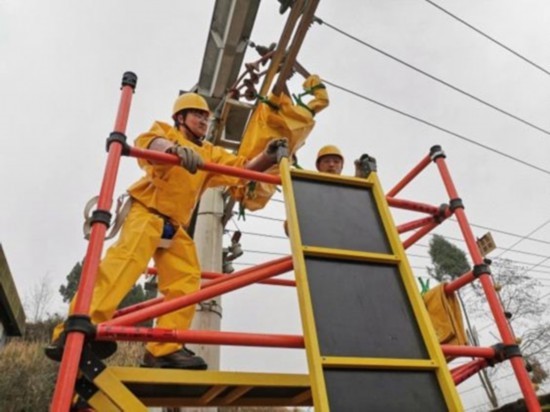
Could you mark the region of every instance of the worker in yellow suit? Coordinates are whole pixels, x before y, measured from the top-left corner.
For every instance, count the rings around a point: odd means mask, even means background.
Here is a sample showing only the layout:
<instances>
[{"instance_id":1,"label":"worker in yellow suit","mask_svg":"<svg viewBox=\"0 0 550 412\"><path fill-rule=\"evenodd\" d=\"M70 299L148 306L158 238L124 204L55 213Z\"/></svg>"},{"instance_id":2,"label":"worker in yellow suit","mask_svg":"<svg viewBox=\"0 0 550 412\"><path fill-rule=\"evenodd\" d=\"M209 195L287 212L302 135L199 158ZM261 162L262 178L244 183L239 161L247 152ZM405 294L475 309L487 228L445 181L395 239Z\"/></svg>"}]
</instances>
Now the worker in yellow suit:
<instances>
[{"instance_id":1,"label":"worker in yellow suit","mask_svg":"<svg viewBox=\"0 0 550 412\"><path fill-rule=\"evenodd\" d=\"M317 171L330 174L341 175L344 163L344 158L339 148L333 145L325 145L317 152L316 165ZM376 159L366 154L364 154L354 161L355 173L355 177L367 178L371 171L376 171Z\"/></svg>"},{"instance_id":2,"label":"worker in yellow suit","mask_svg":"<svg viewBox=\"0 0 550 412\"><path fill-rule=\"evenodd\" d=\"M344 158L341 151L337 146L331 145L326 145L319 149L316 159L316 168L318 172L339 175L341 175L344 163ZM283 226L285 234L289 237L288 221L285 220Z\"/></svg>"},{"instance_id":3,"label":"worker in yellow suit","mask_svg":"<svg viewBox=\"0 0 550 412\"><path fill-rule=\"evenodd\" d=\"M318 152L316 160L316 167L319 172L332 174L341 175L344 163L344 158L339 148L333 145L326 145L321 148Z\"/></svg>"},{"instance_id":4,"label":"worker in yellow suit","mask_svg":"<svg viewBox=\"0 0 550 412\"><path fill-rule=\"evenodd\" d=\"M91 321L95 324L111 319L119 304L145 270L152 256L157 267L159 290L167 300L176 298L199 290L201 274L194 243L186 231L193 212L201 195L207 188L238 184L240 179L197 169L205 162L209 162L259 171L265 170L277 162L277 149L285 143L285 139L275 139L268 143L264 151L248 162L245 157L233 155L221 148L203 140L207 130L210 113L206 100L196 93L185 93L178 97L173 108L173 126L159 121L155 122L149 131L138 136L135 142L136 147L174 154L180 158L180 166L152 163L140 158L139 163L146 174L128 189L132 204L118 240L107 252L99 267L90 310ZM178 343L151 343L147 344L143 364L148 367L188 369L206 369L207 365L203 359ZM189 328L195 312L195 306L188 307L158 318L156 327L185 330ZM54 331L52 344L46 348L46 354L54 359L61 356L64 325L60 324Z\"/></svg>"},{"instance_id":5,"label":"worker in yellow suit","mask_svg":"<svg viewBox=\"0 0 550 412\"><path fill-rule=\"evenodd\" d=\"M320 148L317 154L316 161L316 168L318 172L337 175L341 175L344 163L344 158L340 149L334 145L327 145ZM361 157L354 161L355 171L355 177L360 177L364 178L368 177L368 170L366 170L365 165L367 165L367 169L371 169L376 170L376 159L365 154L361 156ZM283 226L286 235L289 236L288 223L285 219Z\"/></svg>"}]
</instances>

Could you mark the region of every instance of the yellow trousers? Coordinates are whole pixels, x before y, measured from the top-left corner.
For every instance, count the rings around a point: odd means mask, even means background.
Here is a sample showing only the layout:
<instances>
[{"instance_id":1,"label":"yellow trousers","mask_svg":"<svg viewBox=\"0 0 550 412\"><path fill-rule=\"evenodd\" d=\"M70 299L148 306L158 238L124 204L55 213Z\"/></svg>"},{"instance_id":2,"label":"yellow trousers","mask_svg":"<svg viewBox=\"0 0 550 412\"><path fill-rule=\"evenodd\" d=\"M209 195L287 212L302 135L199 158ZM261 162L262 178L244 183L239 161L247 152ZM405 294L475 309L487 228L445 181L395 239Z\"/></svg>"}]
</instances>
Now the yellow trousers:
<instances>
[{"instance_id":1,"label":"yellow trousers","mask_svg":"<svg viewBox=\"0 0 550 412\"><path fill-rule=\"evenodd\" d=\"M164 225L163 219L135 201L122 228L118 241L109 248L99 267L90 308L91 323L97 324L111 319L119 304L146 269L152 256L158 272L157 277L159 290L167 300L179 297L200 290L200 270L194 242L182 228L178 228L170 247L166 249L158 249ZM160 328L175 329L188 329L195 313L195 305L158 317L156 326ZM152 343L147 344L147 350L155 356L162 356L179 350L183 345L176 343ZM53 339L57 338L63 330L63 323L54 329ZM70 313L73 313L75 298L70 305Z\"/></svg>"}]
</instances>

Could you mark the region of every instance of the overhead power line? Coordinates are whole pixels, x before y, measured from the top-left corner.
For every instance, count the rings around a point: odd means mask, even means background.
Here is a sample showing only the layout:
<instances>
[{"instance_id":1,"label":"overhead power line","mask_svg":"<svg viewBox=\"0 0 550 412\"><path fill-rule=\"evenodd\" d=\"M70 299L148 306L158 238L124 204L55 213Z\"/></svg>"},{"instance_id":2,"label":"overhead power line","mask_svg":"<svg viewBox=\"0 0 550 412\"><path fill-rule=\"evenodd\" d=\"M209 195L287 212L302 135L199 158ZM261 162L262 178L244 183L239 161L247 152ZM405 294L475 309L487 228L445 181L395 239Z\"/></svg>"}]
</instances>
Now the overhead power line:
<instances>
[{"instance_id":1,"label":"overhead power line","mask_svg":"<svg viewBox=\"0 0 550 412\"><path fill-rule=\"evenodd\" d=\"M426 259L430 260L432 259L429 255L424 255L414 254L407 251L407 256L422 259ZM511 263L519 265L527 265L531 266L534 264L531 262L527 262L509 259ZM528 271L548 275L550 272L541 270L533 270L531 267ZM416 246L427 248L430 246L423 244L417 243ZM539 263L538 267L545 268L550 268L550 266L546 266ZM544 256L544 258L549 259L550 257ZM535 280L542 280L538 278ZM548 280L546 279L541 279L544 280ZM448 237L445 238L449 239Z\"/></svg>"},{"instance_id":2,"label":"overhead power line","mask_svg":"<svg viewBox=\"0 0 550 412\"><path fill-rule=\"evenodd\" d=\"M249 214L248 217L256 218L260 219L273 221L284 222L285 220L285 219L266 216L255 214Z\"/></svg>"},{"instance_id":3,"label":"overhead power line","mask_svg":"<svg viewBox=\"0 0 550 412\"><path fill-rule=\"evenodd\" d=\"M517 241L509 247L495 257L497 258L501 256L511 250L520 243L527 239L530 239L530 236L545 226L549 223L550 223L550 219L549 219L530 232L526 235L522 237Z\"/></svg>"},{"instance_id":4,"label":"overhead power line","mask_svg":"<svg viewBox=\"0 0 550 412\"><path fill-rule=\"evenodd\" d=\"M372 45L318 18L316 18L316 22L323 24L349 38L395 61L429 78L451 89L476 101L522 123L543 133L550 135L550 131L536 125L482 99L427 72Z\"/></svg>"},{"instance_id":5,"label":"overhead power line","mask_svg":"<svg viewBox=\"0 0 550 412\"><path fill-rule=\"evenodd\" d=\"M520 276L525 275L549 260L550 260L550 257L548 257L535 264L523 271L520 275Z\"/></svg>"},{"instance_id":6,"label":"overhead power line","mask_svg":"<svg viewBox=\"0 0 550 412\"><path fill-rule=\"evenodd\" d=\"M254 232L244 231L239 231L243 234L253 236L263 237L275 239L279 239L288 241L288 237L285 236L271 235L263 233ZM226 230L230 233L234 233L236 231L232 230Z\"/></svg>"},{"instance_id":7,"label":"overhead power line","mask_svg":"<svg viewBox=\"0 0 550 412\"><path fill-rule=\"evenodd\" d=\"M535 242L546 244L550 244L550 242L539 239L531 238L530 236L550 222L550 220L548 220L527 235L521 235L510 232L502 231L497 229L471 223L469 224L473 227L483 228L497 233L501 233L519 238L522 240L529 240ZM539 257L545 259L529 268L525 273L530 272L534 272L546 274L550 272L532 270L538 267L548 267L541 264L550 259L550 256L512 249L520 242L517 242L508 248L501 247L497 247L497 249L504 249L504 252L496 256L495 259L501 256L503 253L511 251L515 253ZM287 240L288 238L284 236L269 235L261 233L245 232L241 233L255 236ZM284 219L271 216L267 216L258 214L250 214L247 216L255 218L274 221L284 221ZM444 236L446 239L456 241L465 242L464 239L448 236ZM527 262L521 262L514 259L509 259L512 263L521 264L533 265L533 263ZM430 247L425 244L417 243L414 245L425 248ZM230 233L234 231L225 229ZM409 256L413 256L410 253Z\"/></svg>"},{"instance_id":8,"label":"overhead power line","mask_svg":"<svg viewBox=\"0 0 550 412\"><path fill-rule=\"evenodd\" d=\"M520 254L537 257L542 258L548 257L545 255L537 253L523 251L521 250L514 249L510 251L512 251L515 253ZM444 236L446 239L455 241L464 242L466 241L462 238L453 237L449 236ZM505 247L502 247L496 246L496 249L505 249ZM518 262L518 261L510 259L507 260L509 260ZM517 235L517 237L522 237L519 235ZM532 240L531 238L528 239Z\"/></svg>"},{"instance_id":9,"label":"overhead power line","mask_svg":"<svg viewBox=\"0 0 550 412\"><path fill-rule=\"evenodd\" d=\"M484 32L462 19L430 0L425 0L425 1L456 20L468 27L489 40L494 43L516 56L537 69L550 76L550 72L541 66L512 49L501 42L490 36Z\"/></svg>"},{"instance_id":10,"label":"overhead power line","mask_svg":"<svg viewBox=\"0 0 550 412\"><path fill-rule=\"evenodd\" d=\"M494 228L469 222L469 225L473 227L488 230L495 233L498 233L517 238L543 244L550 245L550 241L548 241L536 238L530 236L531 234L526 235L522 235L515 233ZM497 249L509 249L515 253L528 255L538 257L545 257L547 256L531 252L521 251L516 249L512 249L514 246L508 248L504 247L498 247L497 245ZM450 240L465 242L464 238L458 238L450 236L443 236ZM457 222L457 219L450 217L449 221ZM276 199L279 203L284 203L284 200L280 199ZM531 233L533 233L544 226L546 223L540 227ZM276 200L272 198L271 201Z\"/></svg>"},{"instance_id":11,"label":"overhead power line","mask_svg":"<svg viewBox=\"0 0 550 412\"><path fill-rule=\"evenodd\" d=\"M515 237L522 238L525 236L517 234L510 232L504 231L497 229L477 224L470 223L470 226L484 229L489 230L493 232L499 233ZM529 236L525 239L538 243L546 244L550 244L550 241L547 241L530 237ZM455 221L457 220L452 218L449 220Z\"/></svg>"},{"instance_id":12,"label":"overhead power line","mask_svg":"<svg viewBox=\"0 0 550 412\"><path fill-rule=\"evenodd\" d=\"M243 249L243 252L248 253L256 254L269 255L284 256L288 256L288 253L273 252L269 251L251 250L247 249Z\"/></svg>"},{"instance_id":13,"label":"overhead power line","mask_svg":"<svg viewBox=\"0 0 550 412\"><path fill-rule=\"evenodd\" d=\"M343 91L387 109L426 125L453 136L472 144L494 153L541 172L550 175L550 170L545 169L523 160L478 142L465 136L442 127L423 119L373 99L354 91L334 83L324 78L323 82Z\"/></svg>"}]
</instances>

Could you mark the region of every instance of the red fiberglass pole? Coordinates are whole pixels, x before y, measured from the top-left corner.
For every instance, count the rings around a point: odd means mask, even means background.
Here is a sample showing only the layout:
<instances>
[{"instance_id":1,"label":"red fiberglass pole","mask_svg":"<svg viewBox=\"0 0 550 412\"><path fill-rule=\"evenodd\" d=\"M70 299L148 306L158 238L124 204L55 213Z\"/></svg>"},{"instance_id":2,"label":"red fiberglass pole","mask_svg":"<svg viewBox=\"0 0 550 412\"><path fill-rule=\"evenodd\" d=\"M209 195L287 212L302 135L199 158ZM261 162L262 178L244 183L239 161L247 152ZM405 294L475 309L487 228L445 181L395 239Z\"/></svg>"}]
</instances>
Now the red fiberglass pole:
<instances>
[{"instance_id":1,"label":"red fiberglass pole","mask_svg":"<svg viewBox=\"0 0 550 412\"><path fill-rule=\"evenodd\" d=\"M89 320L88 316L97 272L105 238L105 234L110 222L110 211L120 160L126 140L125 132L133 93L137 82L137 76L131 72L127 72L123 75L120 101L114 129L107 141L108 147L108 156L96 210L92 215L92 221L91 232L75 303L73 314L68 318L76 322ZM69 411L72 399L85 337L84 332L68 328L66 342L51 406L51 410L57 412Z\"/></svg>"},{"instance_id":2,"label":"red fiberglass pole","mask_svg":"<svg viewBox=\"0 0 550 412\"><path fill-rule=\"evenodd\" d=\"M284 257L249 268L238 271L230 275L212 272L202 272L200 276L204 279L213 279L217 282L206 282L201 285L201 288L206 288L223 281L229 280L247 273L251 273L260 269L272 266L273 265L288 260L288 257ZM136 311L137 310L153 306L164 301L164 297L159 297L117 310L112 318L116 318ZM260 284L265 284L296 287L296 283L294 280L286 279L267 279L257 282ZM157 275L157 268L148 268L146 273Z\"/></svg>"},{"instance_id":3,"label":"red fiberglass pole","mask_svg":"<svg viewBox=\"0 0 550 412\"><path fill-rule=\"evenodd\" d=\"M434 146L431 150L433 159L437 166L450 199L450 208L454 211L474 264L474 275L478 276L486 296L487 300L503 342L507 349L509 359L524 397L528 411L532 412L541 410L538 400L533 388L518 346L504 313L502 306L494 288L488 265L484 263L483 258L477 246L473 233L466 217L462 201L459 197L447 167L444 153L439 146Z\"/></svg>"},{"instance_id":4,"label":"red fiberglass pole","mask_svg":"<svg viewBox=\"0 0 550 412\"><path fill-rule=\"evenodd\" d=\"M431 163L431 158L428 154L420 161L418 165L413 168L409 173L388 192L386 196L389 197L394 197Z\"/></svg>"},{"instance_id":5,"label":"red fiberglass pole","mask_svg":"<svg viewBox=\"0 0 550 412\"><path fill-rule=\"evenodd\" d=\"M122 326L133 325L140 322L163 315L210 298L244 287L257 282L292 270L293 266L291 257L285 257L270 265L261 269L256 269L243 275L238 276L234 276L229 279L216 279L204 284L202 290L179 297L121 316L98 325L98 330L103 329L109 326Z\"/></svg>"},{"instance_id":6,"label":"red fiberglass pole","mask_svg":"<svg viewBox=\"0 0 550 412\"><path fill-rule=\"evenodd\" d=\"M273 175L246 169L207 162L199 169L226 175L240 177L244 179L263 182L280 185L281 184L281 180L280 176ZM179 164L180 161L176 155L145 149L134 147L129 147L129 156L170 164Z\"/></svg>"}]
</instances>

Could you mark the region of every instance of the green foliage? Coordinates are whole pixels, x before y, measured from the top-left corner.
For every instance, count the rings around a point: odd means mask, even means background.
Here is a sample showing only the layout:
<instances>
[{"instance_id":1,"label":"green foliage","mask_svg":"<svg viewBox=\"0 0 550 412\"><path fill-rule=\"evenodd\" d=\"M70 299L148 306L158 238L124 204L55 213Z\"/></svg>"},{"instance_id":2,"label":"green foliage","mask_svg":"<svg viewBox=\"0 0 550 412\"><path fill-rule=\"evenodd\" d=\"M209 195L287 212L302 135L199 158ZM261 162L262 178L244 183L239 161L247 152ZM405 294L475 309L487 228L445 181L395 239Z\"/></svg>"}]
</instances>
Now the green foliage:
<instances>
[{"instance_id":1,"label":"green foliage","mask_svg":"<svg viewBox=\"0 0 550 412\"><path fill-rule=\"evenodd\" d=\"M51 316L45 320L31 323L26 323L25 327L24 338L25 342L37 342L41 343L48 342L51 338L54 327L58 324L66 320L58 314L54 314L56 315Z\"/></svg>"},{"instance_id":2,"label":"green foliage","mask_svg":"<svg viewBox=\"0 0 550 412\"><path fill-rule=\"evenodd\" d=\"M80 262L77 262L70 272L66 277L67 283L68 284L60 286L59 291L63 298L63 301L67 303L71 301L73 297L76 293L82 270L82 266Z\"/></svg>"},{"instance_id":3,"label":"green foliage","mask_svg":"<svg viewBox=\"0 0 550 412\"><path fill-rule=\"evenodd\" d=\"M43 348L49 341L53 328L60 320L57 316L44 321L26 324L25 335L21 338L11 338L0 350L0 412L33 412L48 411L57 377L58 364L46 358ZM119 342L117 352L105 362L109 365L128 366L137 367L143 355L143 346L141 342Z\"/></svg>"},{"instance_id":4,"label":"green foliage","mask_svg":"<svg viewBox=\"0 0 550 412\"><path fill-rule=\"evenodd\" d=\"M0 349L0 392L0 409L5 412L26 411L47 411L57 374L58 364L50 361L44 356L42 348L44 344L39 342L27 342L20 340L13 340Z\"/></svg>"},{"instance_id":5,"label":"green foliage","mask_svg":"<svg viewBox=\"0 0 550 412\"><path fill-rule=\"evenodd\" d=\"M82 266L80 262L75 265L71 271L66 277L67 283L60 286L59 290L64 302L70 302L76 293L80 279L82 270ZM119 306L121 308L133 305L155 297L155 291L147 290L140 284L133 285L133 287L125 297Z\"/></svg>"},{"instance_id":6,"label":"green foliage","mask_svg":"<svg viewBox=\"0 0 550 412\"><path fill-rule=\"evenodd\" d=\"M443 275L450 275L452 279L454 279L469 271L470 267L465 252L456 246L447 241L443 236L437 235L433 235L429 243L429 253L434 267L428 267L428 271L431 276L441 282Z\"/></svg>"}]
</instances>

